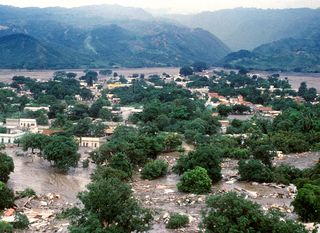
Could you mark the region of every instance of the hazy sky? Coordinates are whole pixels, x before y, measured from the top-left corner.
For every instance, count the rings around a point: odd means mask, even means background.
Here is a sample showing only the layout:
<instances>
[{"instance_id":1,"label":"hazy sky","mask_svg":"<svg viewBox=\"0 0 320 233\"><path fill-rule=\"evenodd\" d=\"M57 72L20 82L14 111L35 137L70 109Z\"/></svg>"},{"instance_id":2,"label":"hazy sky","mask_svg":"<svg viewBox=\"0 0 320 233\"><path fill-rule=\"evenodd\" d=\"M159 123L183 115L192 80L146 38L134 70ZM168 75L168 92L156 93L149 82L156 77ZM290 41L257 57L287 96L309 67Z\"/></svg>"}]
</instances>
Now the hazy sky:
<instances>
[{"instance_id":1,"label":"hazy sky","mask_svg":"<svg viewBox=\"0 0 320 233\"><path fill-rule=\"evenodd\" d=\"M228 8L243 7L272 8L296 8L301 7L320 8L320 0L9 0L0 0L0 4L17 6L21 7L32 6L43 7L54 6L71 7L98 4L117 4L121 5L154 9L165 9L171 12L187 13L203 11L207 10L211 11Z\"/></svg>"}]
</instances>

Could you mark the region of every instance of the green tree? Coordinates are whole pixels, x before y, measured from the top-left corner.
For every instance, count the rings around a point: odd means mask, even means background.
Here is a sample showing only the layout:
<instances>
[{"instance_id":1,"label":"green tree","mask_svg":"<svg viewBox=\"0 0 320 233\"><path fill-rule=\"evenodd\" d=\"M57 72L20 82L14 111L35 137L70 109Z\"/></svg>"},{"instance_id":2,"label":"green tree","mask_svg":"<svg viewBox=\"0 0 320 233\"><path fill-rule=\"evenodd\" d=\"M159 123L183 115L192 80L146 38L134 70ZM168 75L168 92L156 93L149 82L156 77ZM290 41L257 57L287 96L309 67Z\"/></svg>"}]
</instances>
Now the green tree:
<instances>
[{"instance_id":1,"label":"green tree","mask_svg":"<svg viewBox=\"0 0 320 233\"><path fill-rule=\"evenodd\" d=\"M306 184L303 187L298 189L298 193L295 199L292 203L294 207L295 212L297 212L301 219L304 221L320 222L320 185Z\"/></svg>"},{"instance_id":2,"label":"green tree","mask_svg":"<svg viewBox=\"0 0 320 233\"><path fill-rule=\"evenodd\" d=\"M143 168L141 172L141 174L142 178L151 180L154 179L165 176L167 174L168 168L168 164L163 160L155 160L147 163L146 164Z\"/></svg>"},{"instance_id":3,"label":"green tree","mask_svg":"<svg viewBox=\"0 0 320 233\"><path fill-rule=\"evenodd\" d=\"M299 96L303 97L307 92L308 91L307 84L306 82L302 82L300 85L299 90L298 88L298 92Z\"/></svg>"},{"instance_id":4,"label":"green tree","mask_svg":"<svg viewBox=\"0 0 320 233\"><path fill-rule=\"evenodd\" d=\"M211 189L212 181L208 175L208 174L207 170L201 167L196 167L195 169L185 172L182 176L179 183L177 185L178 190L182 192L200 194L208 193Z\"/></svg>"},{"instance_id":5,"label":"green tree","mask_svg":"<svg viewBox=\"0 0 320 233\"><path fill-rule=\"evenodd\" d=\"M204 62L195 62L195 64L194 62L192 66L194 71L195 72L201 72L209 68L208 64L207 64Z\"/></svg>"},{"instance_id":6,"label":"green tree","mask_svg":"<svg viewBox=\"0 0 320 233\"><path fill-rule=\"evenodd\" d=\"M149 227L152 217L149 211L139 206L139 204L133 196L132 191L130 186L120 181L120 180L111 178L107 180L99 180L88 185L88 190L79 194L79 198L84 205L84 212L85 216L90 216L90 218L86 217L70 227L71 232L123 232L125 233L146 231ZM90 231L88 231L88 227L91 227Z\"/></svg>"},{"instance_id":7,"label":"green tree","mask_svg":"<svg viewBox=\"0 0 320 233\"><path fill-rule=\"evenodd\" d=\"M240 160L238 164L240 168L238 168L241 179L242 180L250 181L263 182L272 182L273 180L272 172L269 167L264 164L259 160Z\"/></svg>"},{"instance_id":8,"label":"green tree","mask_svg":"<svg viewBox=\"0 0 320 233\"><path fill-rule=\"evenodd\" d=\"M7 187L4 183L0 181L0 210L3 210L5 208L9 208L13 206L14 204L14 195L13 191L8 188Z\"/></svg>"},{"instance_id":9,"label":"green tree","mask_svg":"<svg viewBox=\"0 0 320 233\"><path fill-rule=\"evenodd\" d=\"M88 117L89 109L87 105L83 104L78 104L74 105L71 109L71 110L69 114L71 120L78 120L83 118Z\"/></svg>"},{"instance_id":10,"label":"green tree","mask_svg":"<svg viewBox=\"0 0 320 233\"><path fill-rule=\"evenodd\" d=\"M306 101L310 102L314 101L317 97L317 89L314 88L310 88L304 95L303 97Z\"/></svg>"},{"instance_id":11,"label":"green tree","mask_svg":"<svg viewBox=\"0 0 320 233\"><path fill-rule=\"evenodd\" d=\"M243 105L237 104L233 106L232 107L232 111L237 114L242 114L246 112L250 112L251 111L250 107Z\"/></svg>"},{"instance_id":12,"label":"green tree","mask_svg":"<svg viewBox=\"0 0 320 233\"><path fill-rule=\"evenodd\" d=\"M56 135L58 136L52 136L47 144L44 149L44 158L48 160L49 161L53 161L55 166L60 169L64 170L68 170L71 167L75 167L77 164L79 160L80 156L77 152L78 150L78 146L74 139L69 137Z\"/></svg>"},{"instance_id":13,"label":"green tree","mask_svg":"<svg viewBox=\"0 0 320 233\"><path fill-rule=\"evenodd\" d=\"M86 88L82 88L80 92L80 95L83 100L91 100L95 97L94 96L91 91L91 90Z\"/></svg>"},{"instance_id":14,"label":"green tree","mask_svg":"<svg viewBox=\"0 0 320 233\"><path fill-rule=\"evenodd\" d=\"M207 207L203 213L201 227L205 232L216 233L236 233L249 232L247 233L262 232L287 233L308 233L308 232L303 225L290 220L285 219L284 216L277 212L273 211L264 213L258 204L244 198L244 196L233 193L226 193L210 196L207 200Z\"/></svg>"},{"instance_id":15,"label":"green tree","mask_svg":"<svg viewBox=\"0 0 320 233\"><path fill-rule=\"evenodd\" d=\"M165 140L164 138L165 151L170 152L175 150L180 146L182 145L182 140L180 135L173 133L168 133L170 134L166 135Z\"/></svg>"},{"instance_id":16,"label":"green tree","mask_svg":"<svg viewBox=\"0 0 320 233\"><path fill-rule=\"evenodd\" d=\"M188 76L193 74L193 69L189 66L185 66L181 68L179 74L180 72L180 75L184 76Z\"/></svg>"},{"instance_id":17,"label":"green tree","mask_svg":"<svg viewBox=\"0 0 320 233\"><path fill-rule=\"evenodd\" d=\"M0 153L0 182L6 182L10 179L9 178L10 173L14 171L14 166L13 159L7 155L1 152Z\"/></svg>"},{"instance_id":18,"label":"green tree","mask_svg":"<svg viewBox=\"0 0 320 233\"><path fill-rule=\"evenodd\" d=\"M110 102L106 99L104 98L100 98L96 101L90 106L89 113L90 116L96 118L98 117L100 112L103 108L105 106L110 106Z\"/></svg>"},{"instance_id":19,"label":"green tree","mask_svg":"<svg viewBox=\"0 0 320 233\"><path fill-rule=\"evenodd\" d=\"M109 162L109 166L113 168L121 171L125 173L126 174L126 178L130 178L132 177L133 169L131 164L129 160L125 154L121 153L116 153L116 154L112 156Z\"/></svg>"},{"instance_id":20,"label":"green tree","mask_svg":"<svg viewBox=\"0 0 320 233\"><path fill-rule=\"evenodd\" d=\"M2 221L0 221L0 232L7 233L13 233L14 231L14 227L9 223Z\"/></svg>"},{"instance_id":21,"label":"green tree","mask_svg":"<svg viewBox=\"0 0 320 233\"><path fill-rule=\"evenodd\" d=\"M198 147L195 151L189 152L189 154L181 156L178 160L176 165L174 166L173 170L180 175L189 170L192 169L196 168L198 166L203 168L207 170L209 176L213 182L218 182L221 178L221 161L222 151L218 148L212 146L204 145L203 145Z\"/></svg>"},{"instance_id":22,"label":"green tree","mask_svg":"<svg viewBox=\"0 0 320 233\"><path fill-rule=\"evenodd\" d=\"M32 153L34 153L34 149L39 149L41 154L44 148L47 144L49 140L49 137L45 135L41 134L27 134L22 137L20 142L24 151L27 151L30 147L32 151Z\"/></svg>"},{"instance_id":23,"label":"green tree","mask_svg":"<svg viewBox=\"0 0 320 233\"><path fill-rule=\"evenodd\" d=\"M103 180L107 180L113 178L115 178L123 181L127 180L128 176L126 173L121 170L115 169L109 166L98 166L94 172L91 176L92 181L97 182L95 181Z\"/></svg>"},{"instance_id":24,"label":"green tree","mask_svg":"<svg viewBox=\"0 0 320 233\"><path fill-rule=\"evenodd\" d=\"M259 159L260 160L265 164L269 166L273 165L272 164L272 160L276 155L276 153L274 147L271 145L259 145L255 147L253 151L253 155L255 159Z\"/></svg>"},{"instance_id":25,"label":"green tree","mask_svg":"<svg viewBox=\"0 0 320 233\"><path fill-rule=\"evenodd\" d=\"M228 106L221 104L219 106L218 104L217 110L220 115L226 117L232 112L232 108Z\"/></svg>"},{"instance_id":26,"label":"green tree","mask_svg":"<svg viewBox=\"0 0 320 233\"><path fill-rule=\"evenodd\" d=\"M98 117L102 119L103 120L110 121L112 118L112 114L110 110L105 108L103 108L99 110Z\"/></svg>"}]
</instances>

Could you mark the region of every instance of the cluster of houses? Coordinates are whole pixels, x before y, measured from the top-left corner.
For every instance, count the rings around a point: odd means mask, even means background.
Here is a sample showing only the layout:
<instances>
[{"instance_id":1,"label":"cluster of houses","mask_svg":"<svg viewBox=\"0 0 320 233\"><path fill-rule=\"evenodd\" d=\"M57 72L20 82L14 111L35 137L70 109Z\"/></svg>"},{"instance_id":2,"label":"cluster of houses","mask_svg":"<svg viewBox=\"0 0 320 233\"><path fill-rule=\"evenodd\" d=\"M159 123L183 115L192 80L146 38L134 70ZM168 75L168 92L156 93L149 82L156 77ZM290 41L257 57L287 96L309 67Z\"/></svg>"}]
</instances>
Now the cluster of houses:
<instances>
[{"instance_id":1,"label":"cluster of houses","mask_svg":"<svg viewBox=\"0 0 320 233\"><path fill-rule=\"evenodd\" d=\"M218 93L214 92L210 92L209 94L208 92L208 99L206 103L206 106L214 107L215 108L219 106L220 105L232 106L237 105L242 105L250 108L250 114L253 113L258 113L266 117L274 118L280 114L281 114L281 111L276 111L274 110L270 107L266 107L262 105L258 104L254 104L250 102L244 100L243 96L239 95L238 97L234 98L227 98L218 94Z\"/></svg>"},{"instance_id":2,"label":"cluster of houses","mask_svg":"<svg viewBox=\"0 0 320 233\"><path fill-rule=\"evenodd\" d=\"M279 111L274 111L272 108L252 103L244 100L243 96L240 95L234 98L229 98L221 95L215 92L210 92L208 87L198 88L191 88L187 87L188 79L179 75L174 75L160 74L159 77L165 83L169 83L174 82L178 85L195 93L202 99L206 100L205 105L209 108L215 108L221 105L231 106L238 105L248 106L251 111L243 114L246 115L259 114L265 117L273 118L282 113ZM0 143L8 144L12 144L18 139L28 132L35 133L42 133L47 135L51 135L57 131L51 130L49 126L42 126L38 125L35 119L27 119L21 118L19 119L6 119L5 123L0 126L7 131L0 133ZM128 119L131 114L138 113L143 111L142 107L137 108L131 107L117 107L117 108L106 106L107 109L110 110L113 115L118 116L121 122L102 122L105 126L105 137L78 137L79 146L86 147L94 149L98 148L107 141L108 138L113 134L115 129L120 125L128 125L129 123ZM90 86L85 82L80 80L80 84L82 87L90 89L94 97L93 101L99 99L103 94L102 90L106 88L110 90L121 87L127 87L132 85L133 81L140 77L137 75L132 75L125 78L126 82L123 82L123 76L99 77L99 80ZM118 96L109 93L105 95L113 106L118 106L121 100ZM27 111L34 111L43 110L49 113L49 106L36 107L30 106L26 106L24 110ZM230 119L220 120L222 133L226 131L230 123ZM18 94L32 97L32 93L26 90ZM294 98L295 102L304 101L299 97L293 97L289 96L288 98ZM274 92L278 89L271 86L268 91ZM211 74L207 73L200 74L209 78ZM157 86L151 82L149 83L157 88L162 88L162 86ZM83 101L80 96L75 96L78 101ZM266 89L260 88L262 92ZM213 115L217 115L217 113L213 113ZM146 82L149 82L147 77ZM13 88L11 87L3 87L6 88Z\"/></svg>"}]
</instances>

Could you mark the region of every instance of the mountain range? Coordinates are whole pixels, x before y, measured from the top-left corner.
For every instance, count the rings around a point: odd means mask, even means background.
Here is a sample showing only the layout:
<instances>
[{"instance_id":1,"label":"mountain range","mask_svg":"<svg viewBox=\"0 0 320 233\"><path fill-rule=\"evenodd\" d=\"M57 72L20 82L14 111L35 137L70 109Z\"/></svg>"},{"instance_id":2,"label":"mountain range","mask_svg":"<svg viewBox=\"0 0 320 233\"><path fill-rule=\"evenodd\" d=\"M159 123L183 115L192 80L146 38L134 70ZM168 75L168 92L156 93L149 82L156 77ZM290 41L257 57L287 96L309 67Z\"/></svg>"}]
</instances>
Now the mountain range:
<instances>
[{"instance_id":1,"label":"mountain range","mask_svg":"<svg viewBox=\"0 0 320 233\"><path fill-rule=\"evenodd\" d=\"M207 30L216 35L234 51L218 62L214 65L230 68L242 68L262 70L283 71L310 72L320 72L320 15L320 9L268 9L239 8L212 12L205 12L193 15L171 15L166 16L177 23L191 27L200 27Z\"/></svg>"},{"instance_id":2,"label":"mountain range","mask_svg":"<svg viewBox=\"0 0 320 233\"><path fill-rule=\"evenodd\" d=\"M132 67L165 66L179 66L197 61L202 61L213 63L221 59L230 52L229 48L215 36L200 28L191 29L185 26L180 26L155 19L148 13L141 9L109 5L93 6L68 9L62 8L19 8L4 6L0 6L0 55L6 57L0 63L0 68L25 68L29 69L50 68L74 68L119 66Z\"/></svg>"},{"instance_id":3,"label":"mountain range","mask_svg":"<svg viewBox=\"0 0 320 233\"><path fill-rule=\"evenodd\" d=\"M234 51L240 50L242 49L251 50L263 44L270 43L281 39L290 38L303 38L316 30L320 31L320 9L310 9L306 8L290 9L267 9L245 8L238 8L234 9L229 9L212 12L204 12L193 15L168 15L167 17L189 27L199 27L209 31L218 37Z\"/></svg>"},{"instance_id":4,"label":"mountain range","mask_svg":"<svg viewBox=\"0 0 320 233\"><path fill-rule=\"evenodd\" d=\"M250 69L320 72L320 39L320 9L286 9L280 10L270 9L266 10L250 8L240 8L188 15L169 15L155 16L140 8L125 7L117 5L100 5L74 8L21 8L6 6L0 6L0 56L5 59L0 59L0 68L52 69L73 68L96 68L120 66L127 67L180 66L200 61L210 64L234 68L244 67Z\"/></svg>"}]
</instances>

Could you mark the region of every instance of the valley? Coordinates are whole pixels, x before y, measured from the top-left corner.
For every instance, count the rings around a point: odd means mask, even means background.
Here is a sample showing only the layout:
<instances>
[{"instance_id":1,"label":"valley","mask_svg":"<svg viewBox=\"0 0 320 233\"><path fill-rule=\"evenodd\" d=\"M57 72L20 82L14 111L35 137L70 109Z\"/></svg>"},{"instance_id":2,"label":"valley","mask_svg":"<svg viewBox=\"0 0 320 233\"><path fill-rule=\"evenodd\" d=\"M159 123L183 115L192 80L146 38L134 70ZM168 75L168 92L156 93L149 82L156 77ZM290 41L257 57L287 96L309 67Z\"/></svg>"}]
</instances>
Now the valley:
<instances>
[{"instance_id":1,"label":"valley","mask_svg":"<svg viewBox=\"0 0 320 233\"><path fill-rule=\"evenodd\" d=\"M8 2L0 1L0 233L198 233L320 233L320 5L318 0L302 1L266 1L226 0L176 1L112 1L102 0L64 1L16 1Z\"/></svg>"}]
</instances>

